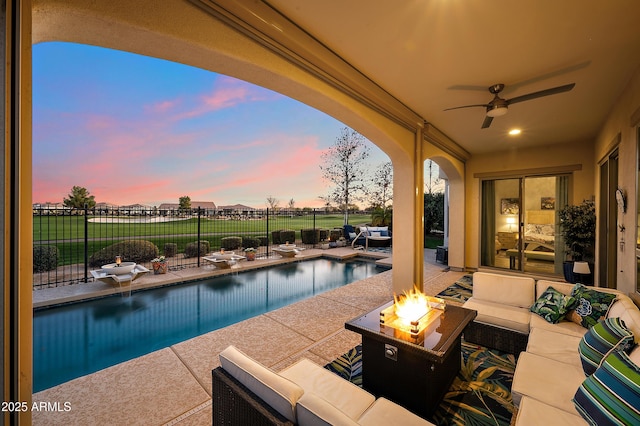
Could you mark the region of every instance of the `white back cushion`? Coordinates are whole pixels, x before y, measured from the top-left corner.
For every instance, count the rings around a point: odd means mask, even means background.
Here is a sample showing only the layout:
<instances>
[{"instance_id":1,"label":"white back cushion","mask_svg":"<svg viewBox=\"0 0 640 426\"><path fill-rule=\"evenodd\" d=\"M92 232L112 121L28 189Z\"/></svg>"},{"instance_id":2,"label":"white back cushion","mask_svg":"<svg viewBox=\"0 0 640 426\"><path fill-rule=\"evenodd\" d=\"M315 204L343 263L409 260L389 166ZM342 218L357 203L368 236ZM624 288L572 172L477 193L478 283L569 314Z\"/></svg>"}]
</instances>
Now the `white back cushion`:
<instances>
[{"instance_id":1,"label":"white back cushion","mask_svg":"<svg viewBox=\"0 0 640 426\"><path fill-rule=\"evenodd\" d=\"M279 413L292 422L296 422L296 414L295 407L297 402L304 393L303 389L294 383L260 364L243 353L233 346L229 346L225 350L221 352L219 356L222 368L259 397Z\"/></svg>"},{"instance_id":2,"label":"white back cushion","mask_svg":"<svg viewBox=\"0 0 640 426\"><path fill-rule=\"evenodd\" d=\"M473 274L473 298L488 301L499 304L507 304L513 306L525 308L529 308L534 304L535 286L534 278L513 276L481 272L477 272Z\"/></svg>"}]
</instances>

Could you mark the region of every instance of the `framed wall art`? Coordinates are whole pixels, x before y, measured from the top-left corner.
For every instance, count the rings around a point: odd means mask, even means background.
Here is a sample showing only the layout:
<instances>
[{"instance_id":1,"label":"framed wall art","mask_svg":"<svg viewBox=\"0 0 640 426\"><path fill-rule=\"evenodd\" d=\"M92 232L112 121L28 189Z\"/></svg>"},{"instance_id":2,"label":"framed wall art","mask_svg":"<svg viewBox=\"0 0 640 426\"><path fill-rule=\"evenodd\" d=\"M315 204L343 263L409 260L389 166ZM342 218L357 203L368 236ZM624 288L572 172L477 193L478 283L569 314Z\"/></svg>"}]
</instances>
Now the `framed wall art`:
<instances>
[{"instance_id":1,"label":"framed wall art","mask_svg":"<svg viewBox=\"0 0 640 426\"><path fill-rule=\"evenodd\" d=\"M501 198L501 215L517 215L519 212L519 198Z\"/></svg>"}]
</instances>

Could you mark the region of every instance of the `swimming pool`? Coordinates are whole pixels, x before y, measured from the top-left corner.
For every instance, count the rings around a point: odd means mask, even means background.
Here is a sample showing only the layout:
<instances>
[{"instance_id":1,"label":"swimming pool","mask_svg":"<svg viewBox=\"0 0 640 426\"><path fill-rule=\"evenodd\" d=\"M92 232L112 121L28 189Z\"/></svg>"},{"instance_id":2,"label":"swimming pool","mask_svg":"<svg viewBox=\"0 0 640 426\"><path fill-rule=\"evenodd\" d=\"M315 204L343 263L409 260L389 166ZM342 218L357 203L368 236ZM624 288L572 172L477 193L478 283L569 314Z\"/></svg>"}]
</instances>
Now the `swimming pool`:
<instances>
[{"instance_id":1,"label":"swimming pool","mask_svg":"<svg viewBox=\"0 0 640 426\"><path fill-rule=\"evenodd\" d=\"M373 261L360 258L344 261L330 260L321 258L238 273L187 283L136 292L126 296L114 296L34 311L33 333L34 355L34 393L79 377L249 318L376 274L380 272Z\"/></svg>"}]
</instances>

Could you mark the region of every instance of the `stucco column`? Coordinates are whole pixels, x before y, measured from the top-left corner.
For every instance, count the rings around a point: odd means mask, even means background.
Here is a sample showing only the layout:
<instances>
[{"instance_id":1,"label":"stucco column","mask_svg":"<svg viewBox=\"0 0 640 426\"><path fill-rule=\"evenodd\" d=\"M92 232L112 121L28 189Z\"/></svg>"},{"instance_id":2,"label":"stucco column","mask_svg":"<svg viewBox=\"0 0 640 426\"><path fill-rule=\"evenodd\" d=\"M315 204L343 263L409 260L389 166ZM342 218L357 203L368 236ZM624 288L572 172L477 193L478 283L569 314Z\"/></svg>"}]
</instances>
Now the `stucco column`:
<instances>
[{"instance_id":1,"label":"stucco column","mask_svg":"<svg viewBox=\"0 0 640 426\"><path fill-rule=\"evenodd\" d=\"M412 152L408 150L401 155L394 156L392 160L394 169L393 182L394 201L393 206L393 267L392 271L393 285L393 291L397 294L410 290L416 285L421 289L423 285L424 252L423 247L424 236L423 231L423 185L422 134L421 128L416 135Z\"/></svg>"}]
</instances>

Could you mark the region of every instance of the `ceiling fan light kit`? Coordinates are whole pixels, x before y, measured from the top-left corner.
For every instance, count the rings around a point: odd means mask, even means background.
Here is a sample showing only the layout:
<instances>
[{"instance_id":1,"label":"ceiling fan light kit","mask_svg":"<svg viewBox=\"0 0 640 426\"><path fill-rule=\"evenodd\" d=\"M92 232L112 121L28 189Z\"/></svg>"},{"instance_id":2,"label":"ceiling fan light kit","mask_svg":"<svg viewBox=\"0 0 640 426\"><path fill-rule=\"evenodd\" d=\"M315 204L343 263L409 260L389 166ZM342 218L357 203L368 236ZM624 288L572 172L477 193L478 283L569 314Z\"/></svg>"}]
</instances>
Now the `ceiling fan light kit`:
<instances>
[{"instance_id":1,"label":"ceiling fan light kit","mask_svg":"<svg viewBox=\"0 0 640 426\"><path fill-rule=\"evenodd\" d=\"M490 117L497 117L505 115L508 111L508 107L496 105L497 106L491 106L487 107L487 110L486 115Z\"/></svg>"},{"instance_id":2,"label":"ceiling fan light kit","mask_svg":"<svg viewBox=\"0 0 640 426\"><path fill-rule=\"evenodd\" d=\"M445 111L464 108L477 107L486 107L486 116L481 127L483 129L489 127L494 117L499 117L505 115L508 111L509 105L565 92L572 90L575 85L575 83L564 85L524 95L509 99L504 99L499 97L499 93L505 88L504 84L494 84L488 88L489 92L495 96L488 104L478 104L461 106L445 109Z\"/></svg>"}]
</instances>

